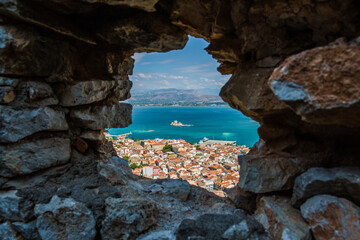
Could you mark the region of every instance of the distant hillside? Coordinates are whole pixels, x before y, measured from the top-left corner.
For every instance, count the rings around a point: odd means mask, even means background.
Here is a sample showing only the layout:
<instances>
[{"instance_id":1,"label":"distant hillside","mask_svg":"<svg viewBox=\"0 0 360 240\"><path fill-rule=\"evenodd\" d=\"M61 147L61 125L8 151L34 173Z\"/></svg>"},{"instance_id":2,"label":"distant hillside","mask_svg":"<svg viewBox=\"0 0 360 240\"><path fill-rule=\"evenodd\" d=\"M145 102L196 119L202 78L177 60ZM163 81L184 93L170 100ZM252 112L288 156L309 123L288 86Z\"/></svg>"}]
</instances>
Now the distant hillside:
<instances>
[{"instance_id":1,"label":"distant hillside","mask_svg":"<svg viewBox=\"0 0 360 240\"><path fill-rule=\"evenodd\" d=\"M204 94L199 91L195 90L190 90L168 89L161 89L157 90L151 90L142 92L138 92L132 93L132 97L127 101L134 105L194 105L209 105L214 104L218 105L223 104L222 99L218 96L212 95L208 95Z\"/></svg>"}]
</instances>

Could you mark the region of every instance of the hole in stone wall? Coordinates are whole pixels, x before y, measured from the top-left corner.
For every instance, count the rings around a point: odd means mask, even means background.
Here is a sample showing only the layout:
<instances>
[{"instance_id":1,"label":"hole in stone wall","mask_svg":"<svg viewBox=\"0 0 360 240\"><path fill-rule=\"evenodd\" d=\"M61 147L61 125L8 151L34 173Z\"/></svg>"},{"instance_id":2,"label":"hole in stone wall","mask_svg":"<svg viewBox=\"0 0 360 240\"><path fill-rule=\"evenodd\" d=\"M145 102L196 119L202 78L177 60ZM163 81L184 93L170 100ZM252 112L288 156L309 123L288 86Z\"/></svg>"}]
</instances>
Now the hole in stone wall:
<instances>
[{"instance_id":1,"label":"hole in stone wall","mask_svg":"<svg viewBox=\"0 0 360 240\"><path fill-rule=\"evenodd\" d=\"M185 49L162 53L143 53L135 54L135 64L134 73L130 78L133 82L132 97L127 101L133 105L133 123L129 127L109 129L106 135L113 143L118 155L128 161L134 174L155 179L183 179L194 185L202 187L220 196L224 196L223 188L232 188L239 182L239 174L238 155L246 154L258 139L257 129L259 124L236 110L231 108L218 96L221 88L229 78L229 76L222 76L216 69L219 65L204 49L208 43L202 39L190 37Z\"/></svg>"}]
</instances>

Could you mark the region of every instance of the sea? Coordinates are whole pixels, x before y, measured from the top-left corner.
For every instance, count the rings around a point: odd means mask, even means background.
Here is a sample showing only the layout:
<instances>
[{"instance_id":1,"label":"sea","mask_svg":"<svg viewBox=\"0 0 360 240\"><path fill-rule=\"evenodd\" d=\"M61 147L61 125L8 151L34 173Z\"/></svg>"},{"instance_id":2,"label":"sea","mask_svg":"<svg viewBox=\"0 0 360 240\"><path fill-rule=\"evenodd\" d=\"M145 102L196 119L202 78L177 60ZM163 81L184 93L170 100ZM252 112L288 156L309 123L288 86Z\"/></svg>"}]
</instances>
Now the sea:
<instances>
[{"instance_id":1,"label":"sea","mask_svg":"<svg viewBox=\"0 0 360 240\"><path fill-rule=\"evenodd\" d=\"M259 139L257 132L259 125L257 122L245 116L241 112L226 106L198 106L194 107L188 106L134 106L132 116L133 122L128 128L112 128L106 130L113 135L118 135L126 133L133 133L128 136L137 139L153 139L157 138L168 139L183 139L189 142L198 142L205 137L211 140L221 140L236 141L236 145L245 145L249 147L253 146ZM184 124L191 124L191 127L174 127L169 124L175 120L179 121Z\"/></svg>"}]
</instances>

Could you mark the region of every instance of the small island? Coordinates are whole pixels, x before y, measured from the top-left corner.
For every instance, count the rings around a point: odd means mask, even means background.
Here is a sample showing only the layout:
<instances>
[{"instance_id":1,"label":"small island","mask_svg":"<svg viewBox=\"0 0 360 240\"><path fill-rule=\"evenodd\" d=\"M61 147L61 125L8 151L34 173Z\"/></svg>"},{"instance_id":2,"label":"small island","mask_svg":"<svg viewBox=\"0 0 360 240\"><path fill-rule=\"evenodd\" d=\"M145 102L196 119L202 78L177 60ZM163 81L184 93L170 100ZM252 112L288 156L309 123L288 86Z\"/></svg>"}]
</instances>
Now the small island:
<instances>
[{"instance_id":1,"label":"small island","mask_svg":"<svg viewBox=\"0 0 360 240\"><path fill-rule=\"evenodd\" d=\"M188 124L182 124L182 123L177 121L176 119L175 121L174 121L170 124L171 126L180 127L189 127L194 125Z\"/></svg>"}]
</instances>

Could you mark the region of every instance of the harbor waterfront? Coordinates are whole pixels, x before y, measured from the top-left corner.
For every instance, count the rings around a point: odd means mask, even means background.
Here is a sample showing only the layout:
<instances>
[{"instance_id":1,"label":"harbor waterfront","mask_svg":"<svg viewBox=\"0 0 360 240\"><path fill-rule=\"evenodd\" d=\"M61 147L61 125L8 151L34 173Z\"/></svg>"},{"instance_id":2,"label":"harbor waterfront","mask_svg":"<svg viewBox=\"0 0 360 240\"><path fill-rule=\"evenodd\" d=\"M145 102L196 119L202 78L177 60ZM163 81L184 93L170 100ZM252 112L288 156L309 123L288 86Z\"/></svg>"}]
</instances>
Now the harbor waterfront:
<instances>
[{"instance_id":1,"label":"harbor waterfront","mask_svg":"<svg viewBox=\"0 0 360 240\"><path fill-rule=\"evenodd\" d=\"M114 135L118 135L132 132L129 138L142 139L153 139L157 138L170 139L183 139L188 142L198 142L205 137L211 140L221 140L236 141L236 145L245 145L249 147L253 146L259 139L257 132L259 124L251 119L245 116L240 112L227 106L186 107L180 106L133 106L133 124L126 128L117 128L107 129L109 134ZM184 123L194 125L190 127L174 127L169 124L175 120Z\"/></svg>"}]
</instances>

